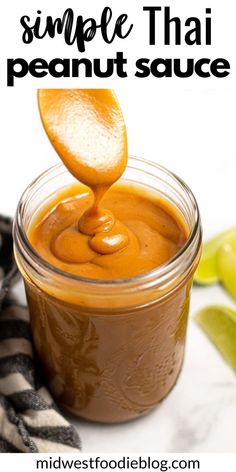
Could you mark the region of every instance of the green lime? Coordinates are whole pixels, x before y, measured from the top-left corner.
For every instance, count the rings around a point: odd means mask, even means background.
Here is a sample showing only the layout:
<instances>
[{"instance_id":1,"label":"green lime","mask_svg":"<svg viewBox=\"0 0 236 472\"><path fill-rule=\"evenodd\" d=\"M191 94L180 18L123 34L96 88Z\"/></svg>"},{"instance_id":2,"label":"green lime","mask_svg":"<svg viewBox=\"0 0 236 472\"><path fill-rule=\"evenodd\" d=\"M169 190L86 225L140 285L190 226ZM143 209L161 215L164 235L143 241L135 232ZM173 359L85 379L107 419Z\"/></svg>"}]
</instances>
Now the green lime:
<instances>
[{"instance_id":1,"label":"green lime","mask_svg":"<svg viewBox=\"0 0 236 472\"><path fill-rule=\"evenodd\" d=\"M196 318L197 323L201 326L204 331L220 352L226 361L236 373L236 312L224 306L213 305L203 309L197 313Z\"/></svg>"},{"instance_id":2,"label":"green lime","mask_svg":"<svg viewBox=\"0 0 236 472\"><path fill-rule=\"evenodd\" d=\"M218 263L218 272L221 283L223 284L225 288L234 299L236 299L236 240L223 244L219 251L217 259Z\"/></svg>"},{"instance_id":3,"label":"green lime","mask_svg":"<svg viewBox=\"0 0 236 472\"><path fill-rule=\"evenodd\" d=\"M215 283L219 281L218 268L218 253L220 249L223 244L234 239L236 240L236 228L234 227L220 234L206 242L203 246L202 256L198 267L194 277L194 281L198 284L205 285L209 285Z\"/></svg>"}]
</instances>

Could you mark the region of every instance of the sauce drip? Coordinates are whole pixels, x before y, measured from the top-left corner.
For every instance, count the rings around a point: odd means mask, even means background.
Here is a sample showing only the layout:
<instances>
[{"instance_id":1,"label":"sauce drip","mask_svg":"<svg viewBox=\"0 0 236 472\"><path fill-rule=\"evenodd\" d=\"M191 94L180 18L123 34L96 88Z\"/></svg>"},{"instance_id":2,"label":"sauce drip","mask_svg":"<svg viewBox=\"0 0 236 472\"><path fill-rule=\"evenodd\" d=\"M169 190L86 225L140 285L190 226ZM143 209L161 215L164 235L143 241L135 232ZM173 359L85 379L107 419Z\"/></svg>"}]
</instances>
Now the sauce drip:
<instances>
[{"instance_id":1,"label":"sauce drip","mask_svg":"<svg viewBox=\"0 0 236 472\"><path fill-rule=\"evenodd\" d=\"M41 117L49 139L65 165L74 177L92 189L94 199L90 207L83 213L78 222L77 228L70 226L52 243L52 250L56 256L63 261L72 262L83 262L91 260L94 251L99 254L111 254L125 248L129 242L129 235L125 226L119 221L115 219L111 212L104 209L101 204L104 195L112 184L120 178L125 169L127 162L127 140L125 124L119 104L113 92L108 89L41 89L38 93L38 100Z\"/></svg>"},{"instance_id":2,"label":"sauce drip","mask_svg":"<svg viewBox=\"0 0 236 472\"><path fill-rule=\"evenodd\" d=\"M53 265L76 275L99 279L110 279L128 277L149 271L173 257L186 241L187 233L177 216L175 210L157 196L149 195L136 186L131 188L115 183L121 176L127 164L127 141L125 124L120 107L112 90L68 89L43 89L37 94L42 121L49 138L64 164L79 182L75 194L70 195L70 189L61 194L45 211L40 220L35 219L29 232L30 241L41 256Z\"/></svg>"}]
</instances>

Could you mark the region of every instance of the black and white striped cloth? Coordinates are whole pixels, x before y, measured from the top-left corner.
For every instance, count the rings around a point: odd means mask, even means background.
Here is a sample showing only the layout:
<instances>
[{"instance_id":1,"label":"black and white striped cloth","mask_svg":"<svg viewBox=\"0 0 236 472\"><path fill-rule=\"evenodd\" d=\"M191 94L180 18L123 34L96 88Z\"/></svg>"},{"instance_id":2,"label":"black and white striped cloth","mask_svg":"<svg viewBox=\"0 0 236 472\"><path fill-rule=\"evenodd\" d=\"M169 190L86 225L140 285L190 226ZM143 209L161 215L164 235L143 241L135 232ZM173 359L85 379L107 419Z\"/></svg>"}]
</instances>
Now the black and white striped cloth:
<instances>
[{"instance_id":1,"label":"black and white striped cloth","mask_svg":"<svg viewBox=\"0 0 236 472\"><path fill-rule=\"evenodd\" d=\"M40 373L40 368L34 355L28 312L26 307L20 305L11 295L11 288L18 276L12 250L11 220L0 216L0 453L7 452L78 452L80 448L80 439L74 427L69 424L59 411L47 389L43 384Z\"/></svg>"}]
</instances>

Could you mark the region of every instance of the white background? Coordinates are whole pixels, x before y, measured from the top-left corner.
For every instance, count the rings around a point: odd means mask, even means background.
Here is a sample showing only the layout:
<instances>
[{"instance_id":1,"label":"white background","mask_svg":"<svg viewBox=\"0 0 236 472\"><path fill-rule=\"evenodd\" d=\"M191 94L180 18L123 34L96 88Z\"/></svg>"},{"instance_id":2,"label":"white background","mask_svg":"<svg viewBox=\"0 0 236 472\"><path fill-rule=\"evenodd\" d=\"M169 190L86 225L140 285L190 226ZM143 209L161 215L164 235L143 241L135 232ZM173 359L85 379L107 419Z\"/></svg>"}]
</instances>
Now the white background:
<instances>
[{"instance_id":1,"label":"white background","mask_svg":"<svg viewBox=\"0 0 236 472\"><path fill-rule=\"evenodd\" d=\"M205 49L175 47L150 49L145 45L145 35L135 31L135 39L127 43L127 54L131 59L142 55L174 57L227 57L231 60L232 73L229 79L150 80L138 82L131 79L126 81L112 80L102 85L114 87L120 101L127 125L130 153L151 159L169 168L185 180L194 192L200 207L205 238L220 230L236 224L236 167L235 112L236 108L234 15L236 10L233 0L222 2L215 0L201 1L171 0L166 3L162 1L136 2L108 2L118 12L129 11L136 25L143 23L142 4L173 5L174 12L184 16L203 13L205 7L212 6L214 13L214 45ZM85 452L148 452L152 451L169 452L235 452L236 396L236 384L234 375L192 320L197 309L208 303L226 303L235 306L219 286L201 290L195 287L193 291L190 323L185 366L177 386L167 399L152 413L142 419L124 425L104 426L77 421ZM76 57L76 50L68 50L61 41L48 41L33 44L29 49L20 43L19 17L29 11L33 12L32 2L21 2L16 5L11 1L4 5L4 14L1 18L1 43L4 47L0 71L0 116L1 138L0 177L0 212L13 215L21 193L31 180L48 167L58 162L58 158L47 139L41 125L36 103L36 86L49 86L94 87L100 85L96 80L88 81L78 80L54 82L50 80L34 81L29 78L20 80L14 88L7 88L5 83L6 69L5 58L10 57ZM48 14L62 13L65 2L48 7L48 2L37 2L37 8L43 7ZM96 12L106 4L100 1L80 2L83 11ZM95 56L104 54L99 41L93 46L89 45L89 53ZM72 1L71 7L77 4Z\"/></svg>"}]
</instances>

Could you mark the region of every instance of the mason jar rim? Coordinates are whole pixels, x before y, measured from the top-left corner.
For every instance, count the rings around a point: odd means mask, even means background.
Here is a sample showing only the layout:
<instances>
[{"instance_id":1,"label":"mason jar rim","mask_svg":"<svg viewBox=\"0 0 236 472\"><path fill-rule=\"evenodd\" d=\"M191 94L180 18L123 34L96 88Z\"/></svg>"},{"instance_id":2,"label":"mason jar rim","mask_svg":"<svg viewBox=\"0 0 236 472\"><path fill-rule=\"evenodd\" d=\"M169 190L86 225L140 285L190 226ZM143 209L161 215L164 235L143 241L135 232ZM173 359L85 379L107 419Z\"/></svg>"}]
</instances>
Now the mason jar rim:
<instances>
[{"instance_id":1,"label":"mason jar rim","mask_svg":"<svg viewBox=\"0 0 236 472\"><path fill-rule=\"evenodd\" d=\"M133 162L150 165L154 169L163 172L179 185L184 192L186 197L194 212L194 220L192 228L186 242L174 256L159 266L147 272L139 274L134 276L114 279L97 279L75 275L65 271L51 264L40 256L31 244L24 229L23 216L24 207L28 197L36 185L46 177L60 168L67 170L63 163L52 166L38 176L30 183L21 196L17 208L13 227L14 241L19 251L21 244L27 255L27 262L34 268L32 261L44 270L46 269L53 276L58 275L68 281L75 282L93 287L110 288L119 286L120 289L143 284L149 287L159 282L161 284L165 280L166 276L176 272L182 261L186 253L195 243L200 249L201 233L201 224L199 211L197 202L192 192L186 183L174 173L170 171L166 168L150 160L130 155L127 167L132 168L129 164ZM189 267L194 260L189 260Z\"/></svg>"}]
</instances>

